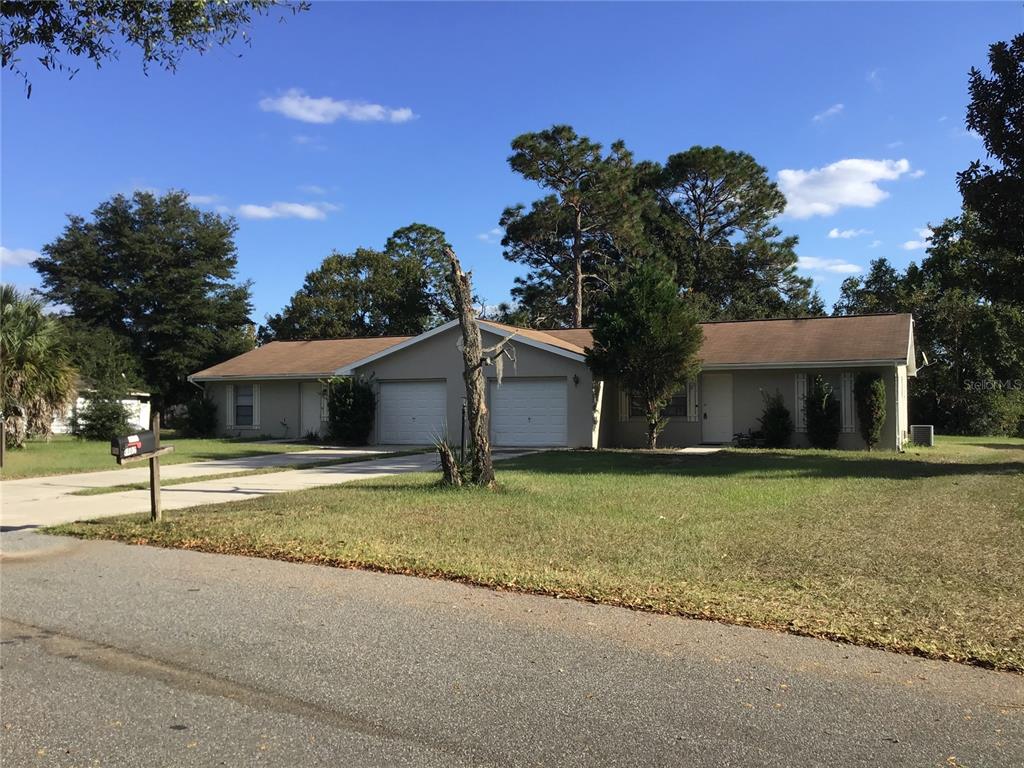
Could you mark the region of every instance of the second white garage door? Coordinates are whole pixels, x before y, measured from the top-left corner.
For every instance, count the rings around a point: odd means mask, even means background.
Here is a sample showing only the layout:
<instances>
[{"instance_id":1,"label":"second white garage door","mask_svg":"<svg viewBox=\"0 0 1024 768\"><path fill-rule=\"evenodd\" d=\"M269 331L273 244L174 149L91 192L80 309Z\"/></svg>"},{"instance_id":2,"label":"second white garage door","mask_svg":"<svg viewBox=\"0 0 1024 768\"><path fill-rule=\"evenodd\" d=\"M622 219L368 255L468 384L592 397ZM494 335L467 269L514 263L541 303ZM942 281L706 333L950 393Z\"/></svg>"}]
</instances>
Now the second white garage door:
<instances>
[{"instance_id":1,"label":"second white garage door","mask_svg":"<svg viewBox=\"0 0 1024 768\"><path fill-rule=\"evenodd\" d=\"M525 379L505 378L500 387L493 380L490 385L491 437L495 446L563 446L567 444L567 404L566 381L562 379Z\"/></svg>"},{"instance_id":2,"label":"second white garage door","mask_svg":"<svg viewBox=\"0 0 1024 768\"><path fill-rule=\"evenodd\" d=\"M378 442L382 444L399 444L430 445L439 437L446 436L445 425L446 417L446 385L444 381L416 381L412 382L383 382L380 386L379 416L380 420Z\"/></svg>"}]
</instances>

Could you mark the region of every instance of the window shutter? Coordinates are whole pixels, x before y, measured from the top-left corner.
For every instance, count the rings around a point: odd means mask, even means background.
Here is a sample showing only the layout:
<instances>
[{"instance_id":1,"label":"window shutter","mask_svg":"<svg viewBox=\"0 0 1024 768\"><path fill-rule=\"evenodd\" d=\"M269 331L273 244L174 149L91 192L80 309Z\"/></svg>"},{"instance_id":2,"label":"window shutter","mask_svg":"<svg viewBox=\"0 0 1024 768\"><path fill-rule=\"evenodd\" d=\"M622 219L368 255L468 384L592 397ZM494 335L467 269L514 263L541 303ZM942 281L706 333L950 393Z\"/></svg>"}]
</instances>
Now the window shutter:
<instances>
[{"instance_id":1,"label":"window shutter","mask_svg":"<svg viewBox=\"0 0 1024 768\"><path fill-rule=\"evenodd\" d=\"M795 431L799 433L806 432L806 424L805 401L807 393L807 374L798 372L795 376L795 390L794 413Z\"/></svg>"},{"instance_id":2,"label":"window shutter","mask_svg":"<svg viewBox=\"0 0 1024 768\"><path fill-rule=\"evenodd\" d=\"M320 405L320 420L323 424L329 421L328 397L329 395L328 383L322 381Z\"/></svg>"},{"instance_id":3,"label":"window shutter","mask_svg":"<svg viewBox=\"0 0 1024 768\"><path fill-rule=\"evenodd\" d=\"M841 375L841 432L855 432L854 386L853 379L854 375L852 372L843 372Z\"/></svg>"},{"instance_id":4,"label":"window shutter","mask_svg":"<svg viewBox=\"0 0 1024 768\"><path fill-rule=\"evenodd\" d=\"M699 410L697 394L698 393L697 380L692 379L687 382L687 421L692 422L699 422Z\"/></svg>"},{"instance_id":5,"label":"window shutter","mask_svg":"<svg viewBox=\"0 0 1024 768\"><path fill-rule=\"evenodd\" d=\"M227 411L226 416L226 426L232 429L235 425L235 389L233 384L226 384L226 407Z\"/></svg>"},{"instance_id":6,"label":"window shutter","mask_svg":"<svg viewBox=\"0 0 1024 768\"><path fill-rule=\"evenodd\" d=\"M253 396L252 394L253 408L252 426L255 428L260 426L260 385L255 383L252 386Z\"/></svg>"}]
</instances>

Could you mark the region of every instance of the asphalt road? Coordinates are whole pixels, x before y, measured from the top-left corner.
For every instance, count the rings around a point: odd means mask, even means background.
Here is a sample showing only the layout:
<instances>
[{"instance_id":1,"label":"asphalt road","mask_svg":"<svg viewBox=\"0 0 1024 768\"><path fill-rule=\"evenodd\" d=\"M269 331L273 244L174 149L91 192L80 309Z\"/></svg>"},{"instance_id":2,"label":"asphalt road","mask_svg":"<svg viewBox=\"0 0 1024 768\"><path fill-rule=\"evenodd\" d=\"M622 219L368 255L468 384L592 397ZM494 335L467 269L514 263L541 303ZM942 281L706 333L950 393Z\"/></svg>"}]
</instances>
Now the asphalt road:
<instances>
[{"instance_id":1,"label":"asphalt road","mask_svg":"<svg viewBox=\"0 0 1024 768\"><path fill-rule=\"evenodd\" d=\"M47 539L21 532L7 535L0 571L0 761L5 766L377 766L547 765L868 766L1024 766L1024 677L768 632L551 599L496 592L438 581L110 543Z\"/></svg>"}]
</instances>

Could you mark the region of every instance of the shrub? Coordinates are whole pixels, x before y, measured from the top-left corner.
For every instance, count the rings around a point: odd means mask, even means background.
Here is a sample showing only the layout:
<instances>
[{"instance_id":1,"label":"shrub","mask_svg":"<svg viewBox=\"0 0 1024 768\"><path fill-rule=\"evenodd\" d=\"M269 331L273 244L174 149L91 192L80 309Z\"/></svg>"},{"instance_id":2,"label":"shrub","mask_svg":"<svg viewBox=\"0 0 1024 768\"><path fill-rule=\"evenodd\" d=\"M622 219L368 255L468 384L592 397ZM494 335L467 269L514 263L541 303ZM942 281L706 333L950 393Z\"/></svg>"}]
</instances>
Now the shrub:
<instances>
[{"instance_id":1,"label":"shrub","mask_svg":"<svg viewBox=\"0 0 1024 768\"><path fill-rule=\"evenodd\" d=\"M83 439L108 441L128 434L133 430L129 422L129 413L116 394L92 393L83 409L72 417L70 425L72 434Z\"/></svg>"},{"instance_id":2,"label":"shrub","mask_svg":"<svg viewBox=\"0 0 1024 768\"><path fill-rule=\"evenodd\" d=\"M831 386L820 375L815 377L810 390L805 399L806 426L809 440L812 447L826 449L833 449L837 446L841 427L841 409L839 401L834 397Z\"/></svg>"},{"instance_id":3,"label":"shrub","mask_svg":"<svg viewBox=\"0 0 1024 768\"><path fill-rule=\"evenodd\" d=\"M771 448L781 448L789 445L794 429L794 425L789 411L785 406L782 394L777 390L773 396L762 391L762 396L764 403L764 410L762 415L759 419L764 440L764 446Z\"/></svg>"},{"instance_id":4,"label":"shrub","mask_svg":"<svg viewBox=\"0 0 1024 768\"><path fill-rule=\"evenodd\" d=\"M376 400L373 390L368 381L352 377L334 378L329 382L328 395L329 431L331 439L343 445L363 445L367 442L374 423Z\"/></svg>"},{"instance_id":5,"label":"shrub","mask_svg":"<svg viewBox=\"0 0 1024 768\"><path fill-rule=\"evenodd\" d=\"M866 372L860 372L855 379L854 394L860 433L869 451L879 442L886 417L886 397L885 386L881 376L876 373Z\"/></svg>"},{"instance_id":6,"label":"shrub","mask_svg":"<svg viewBox=\"0 0 1024 768\"><path fill-rule=\"evenodd\" d=\"M217 407L214 401L204 396L200 396L187 403L181 419L181 428L184 436L197 438L214 436L217 429Z\"/></svg>"}]
</instances>

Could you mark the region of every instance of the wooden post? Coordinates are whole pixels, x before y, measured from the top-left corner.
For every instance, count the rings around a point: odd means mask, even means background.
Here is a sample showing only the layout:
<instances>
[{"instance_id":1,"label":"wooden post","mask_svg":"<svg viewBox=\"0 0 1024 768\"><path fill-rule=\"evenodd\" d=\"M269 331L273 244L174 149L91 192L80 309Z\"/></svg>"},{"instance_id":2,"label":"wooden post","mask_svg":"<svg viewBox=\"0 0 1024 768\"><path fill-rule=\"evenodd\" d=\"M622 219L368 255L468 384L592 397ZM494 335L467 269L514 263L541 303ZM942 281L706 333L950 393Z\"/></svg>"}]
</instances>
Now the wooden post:
<instances>
[{"instance_id":1,"label":"wooden post","mask_svg":"<svg viewBox=\"0 0 1024 768\"><path fill-rule=\"evenodd\" d=\"M162 515L160 493L160 412L154 409L151 418L151 428L155 438L154 455L149 459L150 475L151 522L162 522Z\"/></svg>"},{"instance_id":2,"label":"wooden post","mask_svg":"<svg viewBox=\"0 0 1024 768\"><path fill-rule=\"evenodd\" d=\"M6 459L6 421L2 414L0 414L0 470L4 467Z\"/></svg>"}]
</instances>

